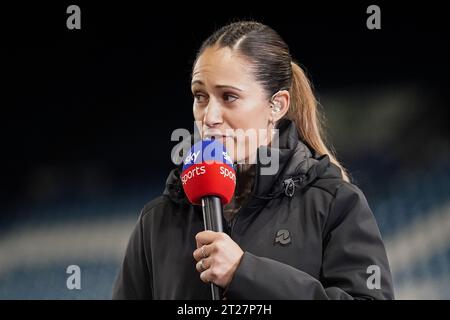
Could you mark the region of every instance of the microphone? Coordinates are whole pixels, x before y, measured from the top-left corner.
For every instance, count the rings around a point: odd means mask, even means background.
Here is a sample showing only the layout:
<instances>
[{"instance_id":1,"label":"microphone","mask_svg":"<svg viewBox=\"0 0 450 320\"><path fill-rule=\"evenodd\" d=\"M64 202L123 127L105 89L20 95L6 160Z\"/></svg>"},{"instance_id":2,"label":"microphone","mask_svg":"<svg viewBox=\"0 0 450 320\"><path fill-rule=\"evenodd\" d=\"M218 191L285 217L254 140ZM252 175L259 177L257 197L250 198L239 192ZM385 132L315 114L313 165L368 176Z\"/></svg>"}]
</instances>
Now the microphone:
<instances>
[{"instance_id":1,"label":"microphone","mask_svg":"<svg viewBox=\"0 0 450 320\"><path fill-rule=\"evenodd\" d=\"M231 158L226 151L222 143L216 140L201 140L193 145L189 153L184 160L181 177L183 188L188 199L193 205L202 205L203 217L205 230L211 230L217 232L223 232L222 217L223 205L230 202L234 193L236 184L236 175ZM211 284L212 300L220 300L220 288L212 283Z\"/></svg>"}]
</instances>

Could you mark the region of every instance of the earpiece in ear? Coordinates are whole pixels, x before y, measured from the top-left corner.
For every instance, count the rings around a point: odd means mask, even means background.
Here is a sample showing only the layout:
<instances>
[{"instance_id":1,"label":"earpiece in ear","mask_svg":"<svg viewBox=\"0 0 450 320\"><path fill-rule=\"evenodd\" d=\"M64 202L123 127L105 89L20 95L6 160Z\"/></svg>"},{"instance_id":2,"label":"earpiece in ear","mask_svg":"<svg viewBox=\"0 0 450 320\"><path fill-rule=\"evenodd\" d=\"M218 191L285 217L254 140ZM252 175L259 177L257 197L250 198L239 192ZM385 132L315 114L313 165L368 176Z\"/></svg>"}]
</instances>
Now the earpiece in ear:
<instances>
[{"instance_id":1,"label":"earpiece in ear","mask_svg":"<svg viewBox=\"0 0 450 320\"><path fill-rule=\"evenodd\" d=\"M280 104L276 102L274 104L273 102L272 108L272 112L274 113L278 113L280 110Z\"/></svg>"}]
</instances>

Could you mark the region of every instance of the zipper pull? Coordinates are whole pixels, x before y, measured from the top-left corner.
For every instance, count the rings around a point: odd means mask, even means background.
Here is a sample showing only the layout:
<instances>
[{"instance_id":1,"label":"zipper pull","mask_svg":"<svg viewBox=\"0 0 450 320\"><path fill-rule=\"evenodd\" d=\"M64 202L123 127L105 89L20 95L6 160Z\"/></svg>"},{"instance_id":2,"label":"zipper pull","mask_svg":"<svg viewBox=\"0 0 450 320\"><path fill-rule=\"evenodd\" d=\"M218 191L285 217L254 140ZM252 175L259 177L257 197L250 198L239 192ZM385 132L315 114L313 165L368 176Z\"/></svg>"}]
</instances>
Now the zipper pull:
<instances>
[{"instance_id":1,"label":"zipper pull","mask_svg":"<svg viewBox=\"0 0 450 320\"><path fill-rule=\"evenodd\" d=\"M285 192L286 196L291 197L294 195L295 191L295 181L291 178L284 180L283 183L285 188Z\"/></svg>"}]
</instances>

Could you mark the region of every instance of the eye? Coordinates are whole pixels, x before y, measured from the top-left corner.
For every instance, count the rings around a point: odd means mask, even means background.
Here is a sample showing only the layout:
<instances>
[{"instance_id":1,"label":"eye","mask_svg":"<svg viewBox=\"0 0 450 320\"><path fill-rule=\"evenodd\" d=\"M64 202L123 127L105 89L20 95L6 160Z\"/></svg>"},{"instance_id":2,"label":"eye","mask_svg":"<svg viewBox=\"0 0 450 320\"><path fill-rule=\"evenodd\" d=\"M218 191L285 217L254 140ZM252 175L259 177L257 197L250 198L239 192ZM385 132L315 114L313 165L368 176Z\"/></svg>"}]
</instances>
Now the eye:
<instances>
[{"instance_id":1,"label":"eye","mask_svg":"<svg viewBox=\"0 0 450 320\"><path fill-rule=\"evenodd\" d=\"M194 92L193 95L194 99L196 103L202 103L206 101L207 97L204 93L198 92Z\"/></svg>"},{"instance_id":2,"label":"eye","mask_svg":"<svg viewBox=\"0 0 450 320\"><path fill-rule=\"evenodd\" d=\"M227 102L233 102L239 98L236 95L228 93L225 93L223 96L224 101Z\"/></svg>"}]
</instances>

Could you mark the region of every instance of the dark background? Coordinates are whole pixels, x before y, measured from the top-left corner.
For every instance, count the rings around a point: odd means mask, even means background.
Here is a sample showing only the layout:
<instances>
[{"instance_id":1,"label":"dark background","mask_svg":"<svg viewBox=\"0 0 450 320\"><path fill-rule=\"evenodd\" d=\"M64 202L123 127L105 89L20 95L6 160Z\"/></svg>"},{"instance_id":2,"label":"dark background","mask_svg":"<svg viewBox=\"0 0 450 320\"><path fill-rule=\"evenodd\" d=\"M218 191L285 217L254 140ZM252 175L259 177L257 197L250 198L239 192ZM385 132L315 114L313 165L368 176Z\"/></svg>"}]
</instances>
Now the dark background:
<instances>
[{"instance_id":1,"label":"dark background","mask_svg":"<svg viewBox=\"0 0 450 320\"><path fill-rule=\"evenodd\" d=\"M201 41L218 27L234 19L255 19L268 24L278 31L291 47L292 54L307 70L318 94L332 90L350 89L357 92L360 88L413 83L436 97L421 108L420 114L391 147L402 148L413 157L422 157L430 135L436 134L448 137L447 115L448 71L448 56L445 11L442 5L402 3L396 6L381 4L383 29L371 31L366 28L366 4L335 4L319 3L315 5L299 3L246 4L233 2L178 4L170 3L147 6L125 3L93 5L81 1L82 30L67 30L65 10L70 3L48 5L38 4L23 4L2 9L2 44L4 56L2 124L2 206L10 206L19 202L35 200L31 184L48 170L55 170L53 193L68 191L72 197L79 193L104 192L124 185L148 182L170 169L171 131L176 128L192 128L191 98L189 85L191 65ZM351 169L354 159L338 154ZM92 184L83 192L83 184Z\"/></svg>"},{"instance_id":2,"label":"dark background","mask_svg":"<svg viewBox=\"0 0 450 320\"><path fill-rule=\"evenodd\" d=\"M372 203L379 203L393 191L401 193L409 176L426 177L435 166L447 168L450 158L448 117L449 63L447 12L441 2L414 3L401 1L395 5L381 2L337 3L272 2L267 4L236 2L197 2L182 4L167 2L146 6L136 3L92 3L77 1L57 4L33 4L1 5L2 82L0 151L1 156L0 223L4 229L18 224L32 216L42 217L44 207L90 206L94 203L113 203L119 199L126 199L136 211L163 190L165 178L172 167L170 152L176 143L169 140L175 128L193 129L192 100L190 89L190 74L196 51L204 39L223 24L240 19L254 19L274 27L290 46L292 55L307 70L328 121L328 136L341 160ZM81 30L68 30L66 9L72 3L81 7ZM368 30L366 9L372 3L381 7L381 30ZM77 215L83 215L86 210L80 209Z\"/></svg>"}]
</instances>

